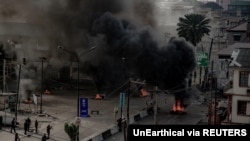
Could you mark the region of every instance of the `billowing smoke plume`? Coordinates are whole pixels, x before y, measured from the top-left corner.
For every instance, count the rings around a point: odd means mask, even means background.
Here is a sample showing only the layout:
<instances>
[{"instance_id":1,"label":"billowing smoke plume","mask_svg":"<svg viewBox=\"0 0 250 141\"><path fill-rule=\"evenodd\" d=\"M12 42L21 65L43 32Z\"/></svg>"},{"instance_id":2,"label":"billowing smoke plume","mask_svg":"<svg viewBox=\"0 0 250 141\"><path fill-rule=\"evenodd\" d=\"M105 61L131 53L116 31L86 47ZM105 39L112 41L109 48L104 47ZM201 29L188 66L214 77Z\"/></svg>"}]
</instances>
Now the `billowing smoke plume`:
<instances>
[{"instance_id":1,"label":"billowing smoke plume","mask_svg":"<svg viewBox=\"0 0 250 141\"><path fill-rule=\"evenodd\" d=\"M93 28L96 34L101 34L105 35L102 39L105 44L101 45L103 55L99 57L100 59L98 64L96 67L96 72L95 76L97 76L96 80L99 85L103 86L107 84L115 85L109 82L118 82L118 80L122 80L122 77L126 79L126 77L138 78L142 80L146 80L149 84L158 86L162 89L170 89L184 87L186 79L195 66L195 58L193 50L193 46L181 38L173 38L166 46L159 46L154 36L153 38L154 33L152 27L138 27L123 19L120 19L108 12L95 21Z\"/></svg>"},{"instance_id":2,"label":"billowing smoke plume","mask_svg":"<svg viewBox=\"0 0 250 141\"><path fill-rule=\"evenodd\" d=\"M174 38L167 44L160 44L158 38L160 35L154 30L157 24L154 14L154 2L150 0L93 0L24 0L20 3L15 0L9 0L1 3L0 17L5 20L10 21L21 21L25 23L30 23L41 26L45 32L42 37L50 40L45 40L48 49L46 52L46 61L50 64L43 67L47 68L45 77L49 78L48 73L52 73L53 67L62 67L62 58L69 60L64 53L59 53L57 46L62 45L73 52L80 53L90 47L96 45L98 49L83 59L81 59L81 71L91 75L93 78L98 89L101 91L107 88L118 86L129 78L136 78L147 81L147 83L158 86L162 89L170 89L185 85L185 80L193 69L195 65L195 60L193 50L191 45L183 39ZM41 56L27 48L24 52L28 52L29 60ZM41 67L33 67L36 73L39 75ZM21 34L18 39L22 40ZM54 70L53 72L59 72Z\"/></svg>"}]
</instances>

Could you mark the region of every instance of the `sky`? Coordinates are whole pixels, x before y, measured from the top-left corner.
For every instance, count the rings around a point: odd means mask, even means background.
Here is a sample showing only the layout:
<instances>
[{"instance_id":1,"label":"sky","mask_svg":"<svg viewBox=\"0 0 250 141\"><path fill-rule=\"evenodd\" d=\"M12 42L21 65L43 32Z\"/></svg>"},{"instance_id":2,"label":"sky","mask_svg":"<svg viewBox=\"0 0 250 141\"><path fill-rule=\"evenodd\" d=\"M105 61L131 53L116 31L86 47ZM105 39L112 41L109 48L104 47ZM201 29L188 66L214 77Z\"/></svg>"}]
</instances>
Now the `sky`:
<instances>
[{"instance_id":1,"label":"sky","mask_svg":"<svg viewBox=\"0 0 250 141\"><path fill-rule=\"evenodd\" d=\"M199 1L209 1L216 2L216 0L196 0Z\"/></svg>"}]
</instances>

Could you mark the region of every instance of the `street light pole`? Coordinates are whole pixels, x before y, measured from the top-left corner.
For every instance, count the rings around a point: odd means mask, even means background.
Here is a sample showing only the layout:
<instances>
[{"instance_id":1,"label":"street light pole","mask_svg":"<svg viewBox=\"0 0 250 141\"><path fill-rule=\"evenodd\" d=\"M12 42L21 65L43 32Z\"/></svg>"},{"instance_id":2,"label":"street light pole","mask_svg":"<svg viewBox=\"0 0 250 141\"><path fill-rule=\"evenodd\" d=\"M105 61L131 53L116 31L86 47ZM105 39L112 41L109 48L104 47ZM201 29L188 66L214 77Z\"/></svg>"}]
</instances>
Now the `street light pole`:
<instances>
[{"instance_id":1,"label":"street light pole","mask_svg":"<svg viewBox=\"0 0 250 141\"><path fill-rule=\"evenodd\" d=\"M129 78L128 90L127 95L127 119L126 123L125 127L126 125L125 133L126 133L125 137L125 141L128 141L128 127L130 124L130 92L131 82L131 78Z\"/></svg>"},{"instance_id":2,"label":"street light pole","mask_svg":"<svg viewBox=\"0 0 250 141\"><path fill-rule=\"evenodd\" d=\"M97 47L95 46L91 47L90 49L86 51L79 55L78 56L76 52L73 52L64 48L63 46L58 46L59 49L61 49L66 52L70 54L75 57L75 58L77 62L77 117L80 117L80 110L79 112L80 103L79 98L80 100L79 93L80 93L79 90L80 92L79 84L80 78L79 74L80 70L80 57L83 55L88 53L92 51ZM77 141L79 141L79 125L77 125Z\"/></svg>"},{"instance_id":3,"label":"street light pole","mask_svg":"<svg viewBox=\"0 0 250 141\"><path fill-rule=\"evenodd\" d=\"M43 103L42 97L44 92L43 87L43 63L46 58L44 57L39 57L39 58L41 61L42 68L41 69L41 91L40 104L40 114L42 114L43 110L42 109L42 104L43 106L42 102Z\"/></svg>"},{"instance_id":4,"label":"street light pole","mask_svg":"<svg viewBox=\"0 0 250 141\"><path fill-rule=\"evenodd\" d=\"M80 106L79 101L80 96L79 95L80 91L78 90L80 89L79 86L80 81L79 83L80 79L79 72L80 68L79 70L80 66L80 63L79 58L78 56L77 65L77 116L78 118L80 114L79 109Z\"/></svg>"},{"instance_id":5,"label":"street light pole","mask_svg":"<svg viewBox=\"0 0 250 141\"><path fill-rule=\"evenodd\" d=\"M17 122L17 114L18 106L19 96L20 82L21 68L21 64L19 64L19 70L18 74L19 72L18 77L18 83L17 90L16 99L15 112L15 118Z\"/></svg>"},{"instance_id":6,"label":"street light pole","mask_svg":"<svg viewBox=\"0 0 250 141\"><path fill-rule=\"evenodd\" d=\"M81 56L86 54L92 51L97 47L95 46L91 47L91 48L79 55L78 56L76 52L73 52L64 48L63 46L58 46L58 48L70 54L74 57L75 57L75 59L77 62L77 114L76 114L78 118L80 114L79 109L80 105L79 104L79 92L80 94L79 89L80 91L79 85L80 77L79 73L80 69L80 58Z\"/></svg>"}]
</instances>

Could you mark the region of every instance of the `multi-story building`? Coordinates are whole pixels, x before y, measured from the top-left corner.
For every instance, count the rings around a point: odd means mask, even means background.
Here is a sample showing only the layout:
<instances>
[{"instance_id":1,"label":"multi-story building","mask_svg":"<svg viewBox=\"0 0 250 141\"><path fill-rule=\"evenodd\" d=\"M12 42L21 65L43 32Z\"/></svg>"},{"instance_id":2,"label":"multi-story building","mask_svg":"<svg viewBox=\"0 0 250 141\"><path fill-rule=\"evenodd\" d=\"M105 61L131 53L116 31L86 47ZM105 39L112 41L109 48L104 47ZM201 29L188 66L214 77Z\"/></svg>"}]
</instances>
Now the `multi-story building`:
<instances>
[{"instance_id":1,"label":"multi-story building","mask_svg":"<svg viewBox=\"0 0 250 141\"><path fill-rule=\"evenodd\" d=\"M250 41L250 22L248 21L243 21L241 22L236 26L228 29L227 30L227 35L228 45L231 45L235 43L240 42L249 43Z\"/></svg>"},{"instance_id":2,"label":"multi-story building","mask_svg":"<svg viewBox=\"0 0 250 141\"><path fill-rule=\"evenodd\" d=\"M248 18L250 17L250 1L243 1L233 0L232 3L231 1L229 5L228 3L228 8L226 12L228 15L233 16L249 17Z\"/></svg>"},{"instance_id":3,"label":"multi-story building","mask_svg":"<svg viewBox=\"0 0 250 141\"><path fill-rule=\"evenodd\" d=\"M250 49L248 48L238 48L233 51L233 52L231 56L232 60L231 61L230 66L233 70L233 74L232 87L224 93L228 98L227 114L227 118L221 123L224 124L250 124Z\"/></svg>"}]
</instances>

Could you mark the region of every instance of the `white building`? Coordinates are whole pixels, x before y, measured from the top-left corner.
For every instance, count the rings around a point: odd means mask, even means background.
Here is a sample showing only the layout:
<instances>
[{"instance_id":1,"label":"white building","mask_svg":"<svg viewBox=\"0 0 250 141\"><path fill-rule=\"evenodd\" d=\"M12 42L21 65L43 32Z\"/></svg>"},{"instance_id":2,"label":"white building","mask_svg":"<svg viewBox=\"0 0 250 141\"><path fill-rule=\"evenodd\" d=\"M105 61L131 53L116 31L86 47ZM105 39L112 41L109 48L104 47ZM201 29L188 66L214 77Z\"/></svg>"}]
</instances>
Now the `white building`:
<instances>
[{"instance_id":1,"label":"white building","mask_svg":"<svg viewBox=\"0 0 250 141\"><path fill-rule=\"evenodd\" d=\"M250 49L248 48L238 48L233 51L233 52L231 56L232 60L230 67L233 68L233 73L232 88L226 91L225 94L228 98L228 105L227 116L226 120L221 123L226 124L250 124Z\"/></svg>"}]
</instances>

